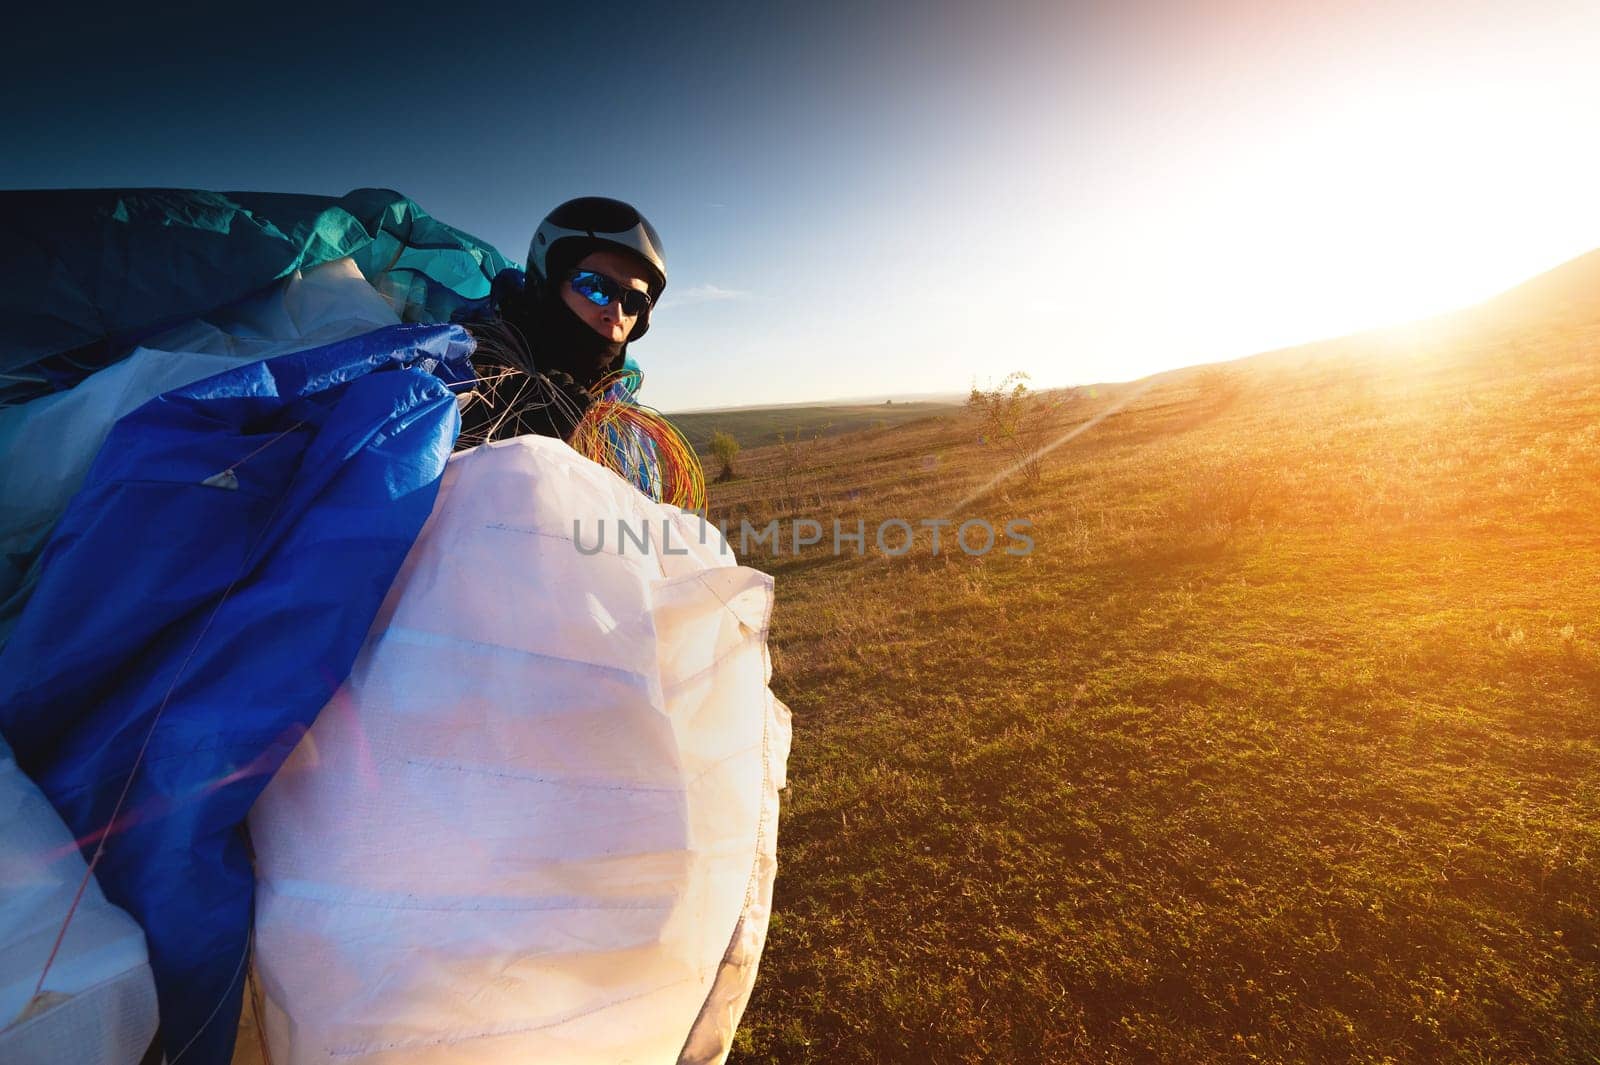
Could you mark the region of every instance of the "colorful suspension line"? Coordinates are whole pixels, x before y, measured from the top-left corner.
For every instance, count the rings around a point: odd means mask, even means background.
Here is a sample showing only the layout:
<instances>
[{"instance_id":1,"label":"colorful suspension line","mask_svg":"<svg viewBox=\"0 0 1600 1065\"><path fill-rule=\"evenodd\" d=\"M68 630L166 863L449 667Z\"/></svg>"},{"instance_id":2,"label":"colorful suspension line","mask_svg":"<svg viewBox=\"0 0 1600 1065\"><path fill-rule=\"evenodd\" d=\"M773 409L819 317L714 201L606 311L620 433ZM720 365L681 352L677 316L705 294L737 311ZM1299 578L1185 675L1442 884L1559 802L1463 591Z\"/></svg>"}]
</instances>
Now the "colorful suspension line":
<instances>
[{"instance_id":1,"label":"colorful suspension line","mask_svg":"<svg viewBox=\"0 0 1600 1065\"><path fill-rule=\"evenodd\" d=\"M705 476L697 454L678 429L658 411L640 404L633 398L642 383L642 373L630 367L607 376L594 387L597 400L577 426L569 443L577 452L619 474L652 498L690 511L704 511L706 503Z\"/></svg>"}]
</instances>

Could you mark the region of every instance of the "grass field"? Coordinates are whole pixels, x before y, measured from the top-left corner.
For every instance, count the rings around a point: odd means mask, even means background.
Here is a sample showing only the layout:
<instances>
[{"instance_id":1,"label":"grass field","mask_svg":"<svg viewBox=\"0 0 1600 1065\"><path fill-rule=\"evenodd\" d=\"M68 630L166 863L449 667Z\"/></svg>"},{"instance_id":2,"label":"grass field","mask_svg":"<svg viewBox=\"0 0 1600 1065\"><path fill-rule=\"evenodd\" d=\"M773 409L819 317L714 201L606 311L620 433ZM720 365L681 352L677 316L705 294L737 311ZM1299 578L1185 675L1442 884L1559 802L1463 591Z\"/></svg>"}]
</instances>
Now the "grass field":
<instances>
[{"instance_id":1,"label":"grass field","mask_svg":"<svg viewBox=\"0 0 1600 1065\"><path fill-rule=\"evenodd\" d=\"M1367 337L1078 395L1049 414L1048 441L1122 400L1127 404L1048 456L1038 483L1011 478L954 516L1032 521L1032 555L931 550L926 531L906 557L834 555L830 544L744 560L776 575L773 686L794 710L795 741L781 830L775 913L755 995L736 1043L734 1062L1592 1062L1600 1059L1600 317L1567 302L1510 306L1417 331ZM745 455L745 478L712 488L712 516L759 523L788 514L853 522L939 517L1006 463L999 443L958 412Z\"/></svg>"},{"instance_id":2,"label":"grass field","mask_svg":"<svg viewBox=\"0 0 1600 1065\"><path fill-rule=\"evenodd\" d=\"M919 401L869 404L849 403L823 404L788 407L759 407L676 414L669 415L672 421L696 449L706 452L713 433L719 430L730 433L745 447L753 448L780 443L780 438L803 440L900 425L932 416L948 414L958 409L955 404ZM708 457L707 462L713 474L718 470Z\"/></svg>"}]
</instances>

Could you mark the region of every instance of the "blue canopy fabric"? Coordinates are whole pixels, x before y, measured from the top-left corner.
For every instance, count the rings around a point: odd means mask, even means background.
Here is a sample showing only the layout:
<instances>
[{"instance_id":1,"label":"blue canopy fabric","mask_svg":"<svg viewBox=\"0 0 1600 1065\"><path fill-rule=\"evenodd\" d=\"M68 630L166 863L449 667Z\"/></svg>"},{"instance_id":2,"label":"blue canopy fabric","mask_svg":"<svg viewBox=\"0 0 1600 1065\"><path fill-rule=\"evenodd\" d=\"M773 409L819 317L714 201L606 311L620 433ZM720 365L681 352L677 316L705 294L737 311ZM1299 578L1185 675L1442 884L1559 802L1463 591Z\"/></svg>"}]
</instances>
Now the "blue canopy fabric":
<instances>
[{"instance_id":1,"label":"blue canopy fabric","mask_svg":"<svg viewBox=\"0 0 1600 1065\"><path fill-rule=\"evenodd\" d=\"M472 338L461 326L406 324L234 369L159 397L118 421L43 552L39 585L0 656L0 730L90 855L132 773L131 786L96 873L106 895L142 923L157 984L165 1050L198 1065L226 1065L235 1039L254 879L241 826L251 805L345 677L398 568L429 513L460 424L452 385L472 380Z\"/></svg>"}]
</instances>

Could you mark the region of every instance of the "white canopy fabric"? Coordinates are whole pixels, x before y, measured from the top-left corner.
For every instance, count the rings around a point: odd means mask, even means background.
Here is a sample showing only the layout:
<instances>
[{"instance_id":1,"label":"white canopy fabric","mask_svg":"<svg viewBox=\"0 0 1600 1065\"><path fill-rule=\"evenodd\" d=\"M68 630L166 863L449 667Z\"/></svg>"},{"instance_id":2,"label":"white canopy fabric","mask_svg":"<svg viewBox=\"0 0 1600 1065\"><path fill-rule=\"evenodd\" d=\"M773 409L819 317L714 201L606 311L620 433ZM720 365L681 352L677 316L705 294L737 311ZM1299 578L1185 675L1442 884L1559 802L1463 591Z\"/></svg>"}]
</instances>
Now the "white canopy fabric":
<instances>
[{"instance_id":1,"label":"white canopy fabric","mask_svg":"<svg viewBox=\"0 0 1600 1065\"><path fill-rule=\"evenodd\" d=\"M790 741L789 712L768 690L771 578L737 564L717 531L693 515L656 503L555 439L525 437L464 451L450 461L436 505L393 586L352 672L258 802L250 818L258 875L255 964L264 1000L263 1026L272 1065L333 1062L366 1065L700 1063L724 1061L751 990L767 926L774 873L778 801Z\"/></svg>"},{"instance_id":2,"label":"white canopy fabric","mask_svg":"<svg viewBox=\"0 0 1600 1065\"><path fill-rule=\"evenodd\" d=\"M156 995L143 932L132 918L105 899L97 882L89 880L37 1000L33 994L85 873L85 861L72 835L43 793L20 769L8 745L0 739L0 1061L10 1065L134 1065L143 1057L157 1029Z\"/></svg>"}]
</instances>

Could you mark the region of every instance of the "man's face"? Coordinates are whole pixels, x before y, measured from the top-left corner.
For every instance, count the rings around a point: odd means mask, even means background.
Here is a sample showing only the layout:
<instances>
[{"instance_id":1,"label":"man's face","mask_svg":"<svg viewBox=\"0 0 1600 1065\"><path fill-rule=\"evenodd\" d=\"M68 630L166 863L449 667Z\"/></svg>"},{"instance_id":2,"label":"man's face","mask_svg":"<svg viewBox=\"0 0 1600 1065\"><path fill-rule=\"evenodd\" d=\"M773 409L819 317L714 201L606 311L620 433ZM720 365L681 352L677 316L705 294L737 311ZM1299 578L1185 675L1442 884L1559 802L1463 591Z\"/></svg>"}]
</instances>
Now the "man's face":
<instances>
[{"instance_id":1,"label":"man's face","mask_svg":"<svg viewBox=\"0 0 1600 1065\"><path fill-rule=\"evenodd\" d=\"M614 343L626 341L637 320L637 315L625 315L618 300L613 300L605 306L599 306L574 292L569 284L563 283L560 289L561 297L573 312L599 334ZM649 292L649 283L636 260L631 256L618 251L601 249L590 253L575 265L574 269L589 270L608 276L623 286Z\"/></svg>"}]
</instances>

